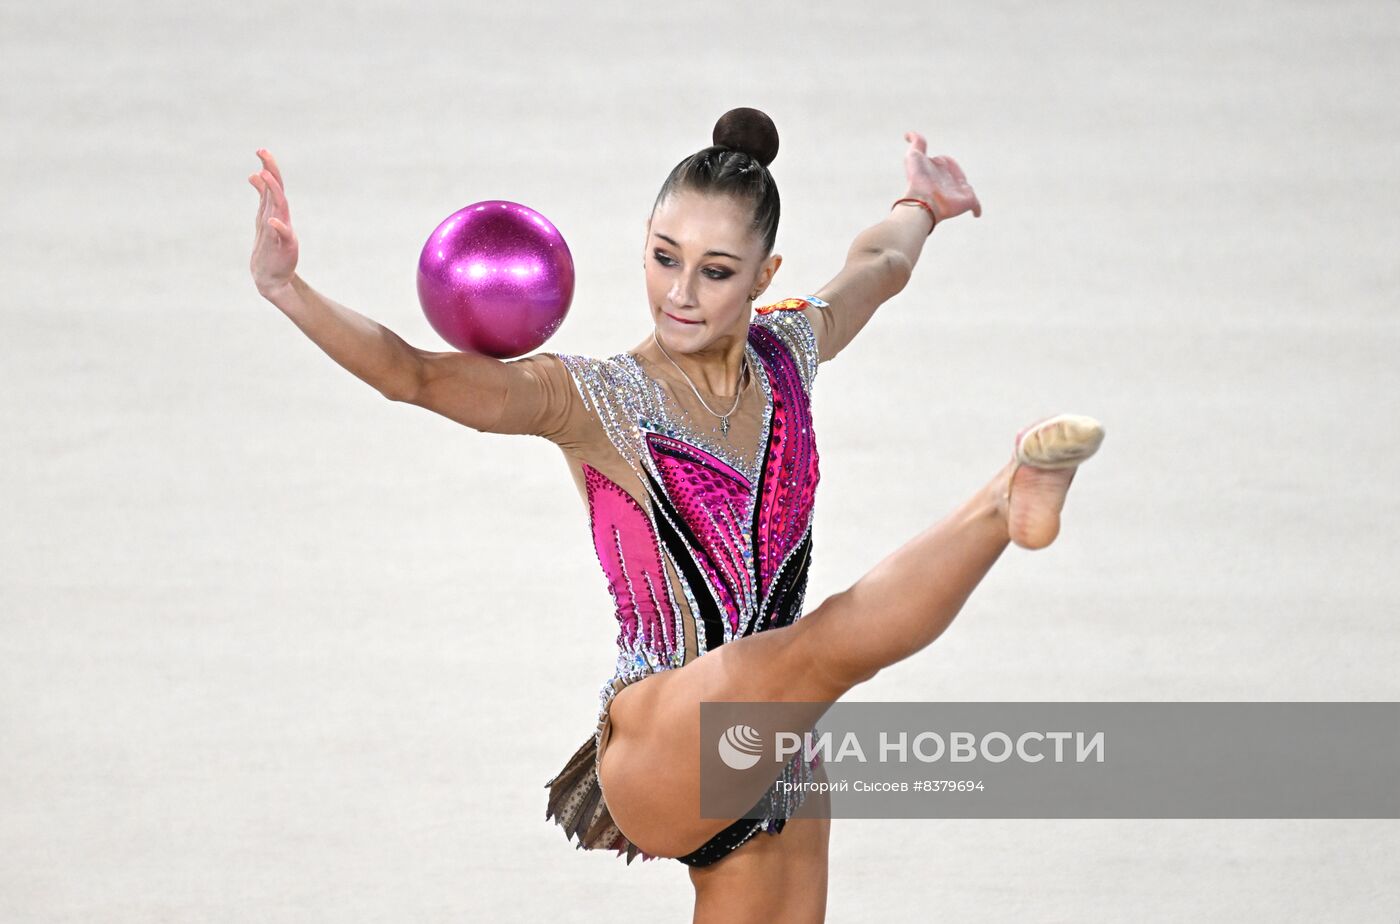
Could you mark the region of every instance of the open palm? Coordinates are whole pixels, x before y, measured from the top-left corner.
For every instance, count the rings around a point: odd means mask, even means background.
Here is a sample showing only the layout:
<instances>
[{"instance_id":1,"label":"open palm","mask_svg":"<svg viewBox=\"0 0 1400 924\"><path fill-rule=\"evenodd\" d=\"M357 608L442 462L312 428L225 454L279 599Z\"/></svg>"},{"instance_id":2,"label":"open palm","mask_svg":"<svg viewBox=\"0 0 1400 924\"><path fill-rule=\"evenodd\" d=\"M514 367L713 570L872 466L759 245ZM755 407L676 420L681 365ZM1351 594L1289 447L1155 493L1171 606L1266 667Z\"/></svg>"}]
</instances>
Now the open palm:
<instances>
[{"instance_id":1,"label":"open palm","mask_svg":"<svg viewBox=\"0 0 1400 924\"><path fill-rule=\"evenodd\" d=\"M250 269L259 292L268 293L289 283L297 265L299 250L298 241L290 225L291 218L279 168L270 152L262 148L257 152L263 166L260 171L249 176L248 181L261 195L255 226L254 248L250 261Z\"/></svg>"},{"instance_id":2,"label":"open palm","mask_svg":"<svg viewBox=\"0 0 1400 924\"><path fill-rule=\"evenodd\" d=\"M905 155L905 164L909 187L907 195L922 198L933 204L939 222L970 210L975 217L981 217L981 204L958 164L952 157L945 155L928 157L925 138L917 131L908 131L904 138L911 143Z\"/></svg>"}]
</instances>

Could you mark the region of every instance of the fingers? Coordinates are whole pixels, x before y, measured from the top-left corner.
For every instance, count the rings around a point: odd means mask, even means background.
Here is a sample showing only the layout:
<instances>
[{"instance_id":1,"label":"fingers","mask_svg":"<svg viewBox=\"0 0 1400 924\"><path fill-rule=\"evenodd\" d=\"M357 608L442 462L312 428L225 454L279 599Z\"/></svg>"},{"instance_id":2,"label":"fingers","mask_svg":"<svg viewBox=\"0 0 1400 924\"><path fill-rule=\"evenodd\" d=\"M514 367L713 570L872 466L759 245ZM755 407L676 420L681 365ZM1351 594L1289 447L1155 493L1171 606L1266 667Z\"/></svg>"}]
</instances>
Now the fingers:
<instances>
[{"instance_id":1,"label":"fingers","mask_svg":"<svg viewBox=\"0 0 1400 924\"><path fill-rule=\"evenodd\" d=\"M289 205L285 195L281 174L274 157L265 149L259 149L256 153L263 165L259 172L250 176L249 180L262 196L258 218L258 228L260 233L270 215L277 215L280 219L279 223L285 228L290 220Z\"/></svg>"},{"instance_id":2,"label":"fingers","mask_svg":"<svg viewBox=\"0 0 1400 924\"><path fill-rule=\"evenodd\" d=\"M267 188L260 175L255 174L248 177L249 182L260 194L259 206L255 218L255 233L261 234L266 218L268 202Z\"/></svg>"},{"instance_id":3,"label":"fingers","mask_svg":"<svg viewBox=\"0 0 1400 924\"><path fill-rule=\"evenodd\" d=\"M250 185L259 192L260 198L259 209L260 213L259 217L260 221L262 217L261 213L265 211L270 200L269 189L269 184L262 172L258 172L250 175L248 178Z\"/></svg>"},{"instance_id":4,"label":"fingers","mask_svg":"<svg viewBox=\"0 0 1400 924\"><path fill-rule=\"evenodd\" d=\"M259 149L257 153L263 163L265 169L270 172L280 188L285 186L279 169L274 158L268 150L264 149Z\"/></svg>"},{"instance_id":5,"label":"fingers","mask_svg":"<svg viewBox=\"0 0 1400 924\"><path fill-rule=\"evenodd\" d=\"M265 170L261 173L263 179L270 189L273 206L273 211L289 220L289 207L285 196L276 178L270 171Z\"/></svg>"},{"instance_id":6,"label":"fingers","mask_svg":"<svg viewBox=\"0 0 1400 924\"><path fill-rule=\"evenodd\" d=\"M950 156L942 158L945 160L951 175L954 180L962 184L967 184L967 180L965 175L955 159Z\"/></svg>"},{"instance_id":7,"label":"fingers","mask_svg":"<svg viewBox=\"0 0 1400 924\"><path fill-rule=\"evenodd\" d=\"M286 197L281 193L280 183L274 167L270 169L265 169L248 177L249 183L259 192L260 198L259 208L255 222L255 233L260 242L265 235L270 234L275 246L281 247L294 244L294 236L287 221ZM263 161L267 164L270 156ZM278 211L283 216L278 218Z\"/></svg>"},{"instance_id":8,"label":"fingers","mask_svg":"<svg viewBox=\"0 0 1400 924\"><path fill-rule=\"evenodd\" d=\"M936 171L944 173L954 182L961 185L969 185L966 177L960 166L953 157L946 155L937 155L928 159Z\"/></svg>"},{"instance_id":9,"label":"fingers","mask_svg":"<svg viewBox=\"0 0 1400 924\"><path fill-rule=\"evenodd\" d=\"M922 135L916 131L906 131L904 137L918 152L922 154L926 153L927 146L926 141Z\"/></svg>"},{"instance_id":10,"label":"fingers","mask_svg":"<svg viewBox=\"0 0 1400 924\"><path fill-rule=\"evenodd\" d=\"M953 157L946 155L938 155L925 158L933 187L932 195L937 205L942 206L949 216L959 214L965 211L971 211L974 217L981 218L982 206L960 166Z\"/></svg>"},{"instance_id":11,"label":"fingers","mask_svg":"<svg viewBox=\"0 0 1400 924\"><path fill-rule=\"evenodd\" d=\"M952 156L941 155L931 159L936 169L942 172L948 179L951 185L966 189L971 197L971 204L970 208L974 217L980 218L982 211L981 205L966 176L960 166Z\"/></svg>"},{"instance_id":12,"label":"fingers","mask_svg":"<svg viewBox=\"0 0 1400 924\"><path fill-rule=\"evenodd\" d=\"M276 176L270 169L264 169L249 177L249 181L260 191L263 197L258 217L259 232L268 216L277 215L285 228L290 221L289 205Z\"/></svg>"}]
</instances>

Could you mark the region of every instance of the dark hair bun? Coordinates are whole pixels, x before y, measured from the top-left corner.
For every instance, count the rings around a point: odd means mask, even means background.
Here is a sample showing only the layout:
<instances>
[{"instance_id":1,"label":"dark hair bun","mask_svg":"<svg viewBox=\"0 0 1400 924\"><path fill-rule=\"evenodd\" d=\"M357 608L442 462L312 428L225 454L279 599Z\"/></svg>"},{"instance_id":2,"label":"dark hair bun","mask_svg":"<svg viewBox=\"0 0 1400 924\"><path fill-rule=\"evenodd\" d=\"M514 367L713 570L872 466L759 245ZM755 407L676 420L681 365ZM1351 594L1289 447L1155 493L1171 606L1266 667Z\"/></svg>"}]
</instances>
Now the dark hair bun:
<instances>
[{"instance_id":1,"label":"dark hair bun","mask_svg":"<svg viewBox=\"0 0 1400 924\"><path fill-rule=\"evenodd\" d=\"M717 122L713 131L713 141L715 145L737 149L748 154L765 167L775 159L779 145L778 131L771 118L761 110L741 106L726 112Z\"/></svg>"}]
</instances>

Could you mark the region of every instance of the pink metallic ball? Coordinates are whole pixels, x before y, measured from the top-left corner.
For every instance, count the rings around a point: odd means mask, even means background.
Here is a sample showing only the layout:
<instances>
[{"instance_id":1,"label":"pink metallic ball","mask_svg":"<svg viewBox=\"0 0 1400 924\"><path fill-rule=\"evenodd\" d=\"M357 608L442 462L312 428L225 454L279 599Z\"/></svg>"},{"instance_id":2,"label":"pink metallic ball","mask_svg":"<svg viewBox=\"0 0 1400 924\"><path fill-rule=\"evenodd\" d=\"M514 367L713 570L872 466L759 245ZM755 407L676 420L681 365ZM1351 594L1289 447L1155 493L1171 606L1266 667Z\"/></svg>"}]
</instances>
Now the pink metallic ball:
<instances>
[{"instance_id":1,"label":"pink metallic ball","mask_svg":"<svg viewBox=\"0 0 1400 924\"><path fill-rule=\"evenodd\" d=\"M417 292L427 319L436 332L458 350L481 353L502 359L520 356L539 347L557 330L567 314L573 295L575 275L571 254L562 235L550 221L528 206L505 200L485 200L460 209L441 222L424 245L418 265Z\"/></svg>"}]
</instances>

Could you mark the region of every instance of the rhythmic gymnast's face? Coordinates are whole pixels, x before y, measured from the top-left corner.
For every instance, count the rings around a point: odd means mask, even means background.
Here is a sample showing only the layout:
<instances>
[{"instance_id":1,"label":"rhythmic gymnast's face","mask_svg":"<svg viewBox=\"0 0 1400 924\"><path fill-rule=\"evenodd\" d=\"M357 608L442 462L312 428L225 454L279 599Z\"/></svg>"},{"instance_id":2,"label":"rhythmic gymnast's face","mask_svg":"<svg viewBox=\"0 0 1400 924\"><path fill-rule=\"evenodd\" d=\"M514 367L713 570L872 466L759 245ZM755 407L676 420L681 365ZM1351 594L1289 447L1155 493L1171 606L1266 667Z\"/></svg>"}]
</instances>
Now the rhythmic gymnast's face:
<instances>
[{"instance_id":1,"label":"rhythmic gymnast's face","mask_svg":"<svg viewBox=\"0 0 1400 924\"><path fill-rule=\"evenodd\" d=\"M731 198L685 191L665 198L648 221L644 258L647 294L658 337L667 348L689 353L746 341L752 310L748 295L765 288L783 259L775 254L762 260L762 241L750 227L751 216L742 205Z\"/></svg>"}]
</instances>

